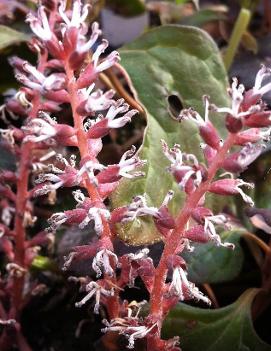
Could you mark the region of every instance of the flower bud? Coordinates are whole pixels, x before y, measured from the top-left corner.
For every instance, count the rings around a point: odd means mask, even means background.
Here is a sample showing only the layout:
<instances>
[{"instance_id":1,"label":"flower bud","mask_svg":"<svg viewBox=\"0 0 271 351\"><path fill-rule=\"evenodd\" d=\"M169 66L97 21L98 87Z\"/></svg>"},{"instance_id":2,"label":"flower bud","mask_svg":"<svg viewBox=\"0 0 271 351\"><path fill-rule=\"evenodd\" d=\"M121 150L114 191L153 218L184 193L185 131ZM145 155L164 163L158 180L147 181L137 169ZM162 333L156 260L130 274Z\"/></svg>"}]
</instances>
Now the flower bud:
<instances>
[{"instance_id":1,"label":"flower bud","mask_svg":"<svg viewBox=\"0 0 271 351\"><path fill-rule=\"evenodd\" d=\"M230 179L224 179L215 181L210 185L209 190L210 192L221 195L231 195L240 194L245 202L252 206L254 205L254 203L250 197L244 193L242 189L239 187L244 186L245 186L249 188L253 188L253 184L244 182L243 180L239 179L234 179L228 178Z\"/></svg>"},{"instance_id":2,"label":"flower bud","mask_svg":"<svg viewBox=\"0 0 271 351\"><path fill-rule=\"evenodd\" d=\"M219 149L221 144L221 140L217 131L213 124L209 121L203 126L200 126L199 130L200 132L200 134L205 143L207 144L214 149L218 150Z\"/></svg>"},{"instance_id":3,"label":"flower bud","mask_svg":"<svg viewBox=\"0 0 271 351\"><path fill-rule=\"evenodd\" d=\"M166 262L168 270L169 269L173 269L179 266L179 267L183 267L181 268L186 269L186 263L184 259L181 256L177 255L169 255L167 258L167 262Z\"/></svg>"},{"instance_id":4,"label":"flower bud","mask_svg":"<svg viewBox=\"0 0 271 351\"><path fill-rule=\"evenodd\" d=\"M237 118L233 116L230 114L229 113L226 117L226 127L230 133L236 133L240 132L243 127L243 124L242 119Z\"/></svg>"},{"instance_id":5,"label":"flower bud","mask_svg":"<svg viewBox=\"0 0 271 351\"><path fill-rule=\"evenodd\" d=\"M88 87L96 80L98 75L97 72L96 72L92 62L88 64L84 70L80 75L77 81L77 85L78 89L80 89Z\"/></svg>"},{"instance_id":6,"label":"flower bud","mask_svg":"<svg viewBox=\"0 0 271 351\"><path fill-rule=\"evenodd\" d=\"M247 117L244 120L244 125L248 127L257 128L259 128L271 126L271 111L262 111L255 113L251 114Z\"/></svg>"},{"instance_id":7,"label":"flower bud","mask_svg":"<svg viewBox=\"0 0 271 351\"><path fill-rule=\"evenodd\" d=\"M201 243L207 243L210 239L209 233L206 231L203 225L197 225L184 232L183 236L188 239L194 242Z\"/></svg>"},{"instance_id":8,"label":"flower bud","mask_svg":"<svg viewBox=\"0 0 271 351\"><path fill-rule=\"evenodd\" d=\"M262 145L256 145L248 144L239 152L233 153L224 160L222 166L226 171L234 173L238 173L242 172L247 169L247 168L253 161L257 159L260 154L261 154L263 147Z\"/></svg>"},{"instance_id":9,"label":"flower bud","mask_svg":"<svg viewBox=\"0 0 271 351\"><path fill-rule=\"evenodd\" d=\"M204 144L201 144L201 148L203 149L203 153L206 161L207 161L208 165L210 165L214 159L217 153L217 150L216 150L212 148L208 145Z\"/></svg>"},{"instance_id":10,"label":"flower bud","mask_svg":"<svg viewBox=\"0 0 271 351\"><path fill-rule=\"evenodd\" d=\"M263 139L263 135L261 129L259 128L251 128L237 134L235 138L235 145L239 145L242 146L249 143L255 143ZM270 135L270 132L269 133Z\"/></svg>"}]
</instances>

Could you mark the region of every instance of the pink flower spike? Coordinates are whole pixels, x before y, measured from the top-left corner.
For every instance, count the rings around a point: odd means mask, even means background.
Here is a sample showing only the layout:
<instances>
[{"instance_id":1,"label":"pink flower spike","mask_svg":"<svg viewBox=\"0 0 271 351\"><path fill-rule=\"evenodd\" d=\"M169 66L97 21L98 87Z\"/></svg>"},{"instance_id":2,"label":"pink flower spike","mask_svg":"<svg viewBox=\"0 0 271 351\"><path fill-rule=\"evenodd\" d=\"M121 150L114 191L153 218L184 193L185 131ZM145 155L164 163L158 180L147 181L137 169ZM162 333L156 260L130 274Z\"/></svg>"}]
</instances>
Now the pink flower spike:
<instances>
[{"instance_id":1,"label":"pink flower spike","mask_svg":"<svg viewBox=\"0 0 271 351\"><path fill-rule=\"evenodd\" d=\"M38 10L38 18L34 16L31 12L27 15L26 22L29 23L32 30L35 34L39 38L44 41L48 41L51 40L53 35L49 24L47 16L45 12L45 8L44 6L40 6Z\"/></svg>"},{"instance_id":2,"label":"pink flower spike","mask_svg":"<svg viewBox=\"0 0 271 351\"><path fill-rule=\"evenodd\" d=\"M68 17L66 9L66 1L61 0L60 3L59 10L59 14L63 20L67 28L75 27L76 28L80 28L84 23L88 15L88 13L90 6L91 5L87 4L82 7L82 3L81 0L74 0L73 2L73 6L71 16Z\"/></svg>"},{"instance_id":3,"label":"pink flower spike","mask_svg":"<svg viewBox=\"0 0 271 351\"><path fill-rule=\"evenodd\" d=\"M187 294L190 298L194 298L198 300L201 300L209 305L211 304L211 301L199 291L199 289L192 283L188 281L187 277L187 273L180 267L176 267L173 271L172 282L169 287L169 291L173 292L173 294L178 296L180 300L184 300L187 296Z\"/></svg>"},{"instance_id":4,"label":"pink flower spike","mask_svg":"<svg viewBox=\"0 0 271 351\"><path fill-rule=\"evenodd\" d=\"M164 154L172 164L167 168L170 173L174 176L181 190L184 190L188 194L192 193L195 189L195 188L199 186L206 175L206 170L204 166L199 163L195 155L191 154L182 153L178 144L175 144L173 148L170 149L164 140L161 140L163 150Z\"/></svg>"},{"instance_id":5,"label":"pink flower spike","mask_svg":"<svg viewBox=\"0 0 271 351\"><path fill-rule=\"evenodd\" d=\"M98 64L99 59L101 55L105 51L109 44L107 40L105 39L103 39L101 43L97 48L95 52L93 53L92 60L94 67L96 68Z\"/></svg>"},{"instance_id":6,"label":"pink flower spike","mask_svg":"<svg viewBox=\"0 0 271 351\"><path fill-rule=\"evenodd\" d=\"M55 129L56 124L55 120L53 120L49 115L45 117L47 118L35 118L29 121L29 122L26 126L22 127L23 131L27 133L27 134L24 139L24 142L29 142L29 141L38 143L39 142L45 141L56 136L57 132L56 127Z\"/></svg>"},{"instance_id":7,"label":"pink flower spike","mask_svg":"<svg viewBox=\"0 0 271 351\"><path fill-rule=\"evenodd\" d=\"M103 137L108 134L111 128L118 128L123 127L126 123L130 122L132 117L139 111L135 110L129 110L129 104L124 103L124 99L119 99L116 103L111 105L105 117L104 118L101 114L96 121L89 120L90 127L88 133L89 138L99 138ZM115 118L117 115L126 112L124 115L118 118Z\"/></svg>"},{"instance_id":8,"label":"pink flower spike","mask_svg":"<svg viewBox=\"0 0 271 351\"><path fill-rule=\"evenodd\" d=\"M44 94L49 91L53 90L54 91L60 90L64 87L65 83L65 75L62 73L54 73L50 75L45 76L35 67L31 65L27 62L24 62L23 65L24 71L28 73L29 77L28 77L22 73L17 73L16 77L21 83L25 85L31 89L37 90Z\"/></svg>"},{"instance_id":9,"label":"pink flower spike","mask_svg":"<svg viewBox=\"0 0 271 351\"><path fill-rule=\"evenodd\" d=\"M98 181L97 178L94 173L96 172L94 171L102 171L107 168L98 162L98 161L87 160L84 162L81 161L82 166L78 172L78 179L81 179L83 175L87 175L88 178L90 182L97 186L98 185Z\"/></svg>"},{"instance_id":10,"label":"pink flower spike","mask_svg":"<svg viewBox=\"0 0 271 351\"><path fill-rule=\"evenodd\" d=\"M104 94L101 90L97 90L91 94L90 95L88 90L83 90L82 93L87 96L87 100L83 103L84 105L83 109L85 110L85 113L92 113L96 111L102 111L107 109L115 102L112 99L115 93L113 90L110 90L105 93ZM90 86L91 90L94 88L94 85Z\"/></svg>"},{"instance_id":11,"label":"pink flower spike","mask_svg":"<svg viewBox=\"0 0 271 351\"><path fill-rule=\"evenodd\" d=\"M125 178L132 179L138 177L144 176L145 172L137 172L129 173L142 166L146 164L146 160L142 160L135 154L136 150L135 146L132 146L130 150L126 151L121 158L119 164L115 165L109 165L106 169L101 171L97 176L98 184L111 183L118 181L123 177Z\"/></svg>"},{"instance_id":12,"label":"pink flower spike","mask_svg":"<svg viewBox=\"0 0 271 351\"><path fill-rule=\"evenodd\" d=\"M271 82L267 83L268 84L263 84L264 79L271 76L271 69L267 67L264 65L262 65L256 76L255 81L254 87L252 89L254 97L255 96L260 96L260 97L265 94L271 90Z\"/></svg>"},{"instance_id":13,"label":"pink flower spike","mask_svg":"<svg viewBox=\"0 0 271 351\"><path fill-rule=\"evenodd\" d=\"M114 51L112 52L96 66L96 71L100 73L101 72L108 69L109 68L113 66L120 61L120 57L118 52L116 51Z\"/></svg>"},{"instance_id":14,"label":"pink flower spike","mask_svg":"<svg viewBox=\"0 0 271 351\"><path fill-rule=\"evenodd\" d=\"M22 127L22 130L27 134L24 138L23 142L29 142L29 141L37 143L46 141L49 139L54 138L60 143L65 145L65 142L68 142L69 138L73 136L75 132L74 128L68 125L64 124L57 124L54 118L51 118L50 115L42 111L39 114L39 118L35 118L30 120L26 126Z\"/></svg>"},{"instance_id":15,"label":"pink flower spike","mask_svg":"<svg viewBox=\"0 0 271 351\"><path fill-rule=\"evenodd\" d=\"M232 100L232 104L231 108L226 107L220 108L215 108L215 111L222 113L227 113L234 117L234 118L238 118L243 114L241 113L240 115L240 107L243 101L244 97L244 93L245 89L243 85L242 84L238 85L238 81L237 78L233 78L233 80L231 88L229 92ZM214 109L214 107L212 104L212 108Z\"/></svg>"},{"instance_id":16,"label":"pink flower spike","mask_svg":"<svg viewBox=\"0 0 271 351\"><path fill-rule=\"evenodd\" d=\"M118 267L118 258L112 251L105 249L101 249L96 255L93 260L92 265L93 270L96 272L96 276L99 277L101 276L103 272L109 276L113 276L114 274L114 269L112 268L111 261L115 267L114 268Z\"/></svg>"},{"instance_id":17,"label":"pink flower spike","mask_svg":"<svg viewBox=\"0 0 271 351\"><path fill-rule=\"evenodd\" d=\"M210 122L209 117L209 97L207 96L203 96L203 100L205 105L205 115L203 119L195 110L191 109L189 109L181 111L179 118L182 119L189 119L195 122L199 127L200 134L205 143L206 143L211 147L215 149L219 149L221 145L221 140L217 131L213 124Z\"/></svg>"},{"instance_id":18,"label":"pink flower spike","mask_svg":"<svg viewBox=\"0 0 271 351\"><path fill-rule=\"evenodd\" d=\"M133 319L132 324L129 320L129 318L123 319L125 318L115 318L117 319L113 319L109 324L105 319L103 322L106 326L102 331L106 333L106 332L110 331L113 332L117 332L124 335L128 338L129 343L127 347L128 349L132 349L134 348L135 340L140 338L144 338L151 332L153 328L157 326L155 322L151 327L147 327L144 325L139 325L137 321Z\"/></svg>"},{"instance_id":19,"label":"pink flower spike","mask_svg":"<svg viewBox=\"0 0 271 351\"><path fill-rule=\"evenodd\" d=\"M82 229L86 226L87 226L89 222L93 221L94 223L94 228L97 235L100 236L102 232L104 227L103 224L103 218L106 218L104 219L109 220L110 218L110 213L107 209L103 208L95 207L90 207L83 221L79 224L79 228Z\"/></svg>"},{"instance_id":20,"label":"pink flower spike","mask_svg":"<svg viewBox=\"0 0 271 351\"><path fill-rule=\"evenodd\" d=\"M102 32L99 28L99 24L96 22L95 21L92 25L91 30L92 31L90 39L87 42L83 43L78 43L77 48L77 52L80 54L84 53L90 50L93 46ZM90 64L93 66L93 63Z\"/></svg>"},{"instance_id":21,"label":"pink flower spike","mask_svg":"<svg viewBox=\"0 0 271 351\"><path fill-rule=\"evenodd\" d=\"M230 179L226 179L218 180L214 182L210 185L209 191L216 194L223 195L231 195L240 194L245 202L249 204L250 206L254 206L254 202L253 201L249 196L245 194L241 188L243 186L244 186L251 189L255 186L253 184L242 181L244 180L238 179L234 179L228 178Z\"/></svg>"},{"instance_id":22,"label":"pink flower spike","mask_svg":"<svg viewBox=\"0 0 271 351\"><path fill-rule=\"evenodd\" d=\"M75 304L76 307L81 307L94 296L96 300L94 308L94 313L98 314L99 313L100 303L101 296L104 295L105 297L109 297L114 295L114 291L113 289L109 290L106 289L98 283L93 281L86 285L85 289L88 294L80 301Z\"/></svg>"},{"instance_id":23,"label":"pink flower spike","mask_svg":"<svg viewBox=\"0 0 271 351\"><path fill-rule=\"evenodd\" d=\"M61 225L65 223L69 225L74 224L80 224L84 219L87 215L87 211L84 209L80 208L76 208L76 209L66 211L53 214L48 220L48 222L50 226L47 231L51 231L55 232Z\"/></svg>"}]
</instances>

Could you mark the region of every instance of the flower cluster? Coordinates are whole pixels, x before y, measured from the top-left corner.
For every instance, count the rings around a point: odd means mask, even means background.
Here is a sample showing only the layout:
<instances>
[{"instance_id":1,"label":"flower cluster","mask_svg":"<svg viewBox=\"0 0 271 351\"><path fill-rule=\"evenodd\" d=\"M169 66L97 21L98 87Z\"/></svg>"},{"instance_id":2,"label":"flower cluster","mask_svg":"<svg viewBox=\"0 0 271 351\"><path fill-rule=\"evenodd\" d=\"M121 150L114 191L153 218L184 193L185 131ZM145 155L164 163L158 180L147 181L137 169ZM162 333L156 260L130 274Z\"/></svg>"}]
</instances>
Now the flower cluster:
<instances>
[{"instance_id":1,"label":"flower cluster","mask_svg":"<svg viewBox=\"0 0 271 351\"><path fill-rule=\"evenodd\" d=\"M162 140L161 153L169 160L167 171L172 174L180 190L186 194L186 200L178 215L173 217L168 206L175 193L169 189L159 208L147 203L147 194L139 194L123 207L112 209L107 205L107 199L117 187L122 178L132 179L144 176L142 169L146 161L139 158L134 147L125 152L118 163L110 165L102 165L97 158L103 147L103 139L113 129L119 128L130 122L136 114L122 98L116 99L112 90L106 91L97 88L99 75L119 61L119 54L114 51L107 56L102 56L108 46L108 41L100 40L101 32L97 23L93 23L89 35L86 24L89 6L82 4L81 0L74 0L71 9L67 8L64 0L50 2L50 8L40 5L37 14L30 13L26 19L35 35L31 42L31 49L37 53L38 61L36 66L17 57L11 58L10 62L14 68L16 77L22 86L1 108L3 119L22 117L22 129L14 126L0 131L7 147L17 157L19 166L17 172L3 171L0 175L1 212L0 239L0 248L5 254L8 261L5 274L0 282L0 298L9 299L8 307L0 306L0 323L11 328L20 323L20 312L36 286L27 273L31 264L41 246L49 243L61 226L77 226L79 230L91 226L97 238L88 245L75 247L66 259L63 269L68 270L70 265L77 260L89 259L94 276L77 278L85 295L75 306L80 307L94 300L94 312L99 313L101 304L106 307L109 321L104 321L104 332L111 331L118 332L128 338L128 348L133 348L137 339L146 337L148 350L177 350L177 339L164 341L160 338L162 323L170 310L180 301L195 299L210 305L210 300L189 280L186 263L182 256L184 250L193 250L193 243L212 243L232 250L234 244L222 242L218 230L227 228L229 220L226 214L212 212L204 202L207 192L223 196L240 195L247 205L253 206L253 200L243 190L254 186L237 177L259 156L270 133L271 113L261 99L263 94L271 89L271 83L263 85L263 80L271 74L269 69L262 67L257 75L254 87L247 91L234 78L230 91L232 107L218 107L210 103L210 97L204 96L205 118L191 108L182 111L178 120L188 119L196 123L203 141L202 148L206 163L201 163L195 155L182 152L179 145L169 145ZM118 257L114 251L114 242L121 224L134 221L143 216L151 217L164 242L164 251L156 268L147 248ZM27 235L29 227L33 226L37 219L34 211L37 198L42 197L52 203L60 188L68 188L76 202L74 208L52 214L48 220L49 227L30 239ZM150 314L146 317L140 316L141 300L130 304L121 300L119 292L127 286L133 287L137 276L141 278L150 295ZM216 111L225 117L225 128L229 133L224 141L208 116L211 111ZM58 123L55 115L60 116L67 104L71 107L73 123L69 124L64 122ZM9 344L7 333L1 333L0 346ZM68 158L64 151L72 146L78 156L72 155ZM17 327L16 332L18 345L23 340L21 329Z\"/></svg>"}]
</instances>

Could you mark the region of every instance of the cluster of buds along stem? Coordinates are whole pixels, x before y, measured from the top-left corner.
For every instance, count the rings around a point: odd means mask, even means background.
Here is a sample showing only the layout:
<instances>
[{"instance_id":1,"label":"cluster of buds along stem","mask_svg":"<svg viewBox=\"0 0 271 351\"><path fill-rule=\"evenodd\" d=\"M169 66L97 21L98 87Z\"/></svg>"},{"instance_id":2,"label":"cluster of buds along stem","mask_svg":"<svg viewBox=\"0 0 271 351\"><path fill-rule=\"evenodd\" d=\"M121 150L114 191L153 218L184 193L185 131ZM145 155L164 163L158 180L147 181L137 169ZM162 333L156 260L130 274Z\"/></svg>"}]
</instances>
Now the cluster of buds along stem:
<instances>
[{"instance_id":1,"label":"cluster of buds along stem","mask_svg":"<svg viewBox=\"0 0 271 351\"><path fill-rule=\"evenodd\" d=\"M101 303L107 309L109 321L105 321L104 332L113 331L126 336L128 340L128 348L133 348L137 338L147 338L148 350L177 350L177 339L166 341L160 339L162 321L178 301L193 299L209 304L210 300L189 280L186 263L181 254L195 243L210 243L230 249L234 248L232 243L223 243L218 230L228 228L228 217L222 213L214 214L204 202L207 192L224 196L240 195L247 205L253 206L253 201L243 188L252 188L250 184L237 177L259 156L270 133L271 115L262 100L262 95L271 89L271 83L263 85L263 80L271 74L269 69L262 67L257 75L254 87L248 91L234 79L230 91L231 107L219 107L211 104L208 96L203 97L205 111L203 117L191 108L182 111L178 120L188 119L196 123L204 143L202 147L206 163L200 162L195 155L183 152L178 144L168 145L163 139L161 151L170 163L167 169L186 196L186 203L175 218L170 211L170 202L174 195L172 190L165 189L165 198L159 206L153 206L148 199L148 194L139 194L124 206L112 210L107 204L107 200L123 178L132 179L144 176L142 169L146 162L138 157L134 146L123 155L117 164L102 165L97 158L103 147L103 139L111 130L125 126L137 113L121 98L115 98L113 90L105 91L96 88L99 75L119 61L119 54L113 50L107 57L103 55L108 46L108 42L100 39L101 31L97 22L93 23L89 35L86 24L89 7L78 0L73 0L70 10L64 0L51 0L49 10L46 6L40 5L37 14L30 13L26 18L36 37L31 40L31 47L38 55L37 66L17 57L10 58L17 79L23 86L7 100L1 108L3 122L21 116L22 128L13 126L0 130L5 144L18 160L17 172L5 171L0 172L1 217L0 232L0 251L4 252L8 262L4 277L7 288L2 295L2 279L0 289L0 300L10 298L11 303L0 317L0 321L18 319L24 302L28 300L34 285L29 278L28 270L40 246L46 245L61 226L75 226L80 230L90 226L96 234L95 240L87 245L75 247L66 259L63 269L68 270L73 261L87 259L94 274L78 280L85 295L75 306L80 307L94 300L94 312L99 313ZM120 224L135 221L144 216L151 217L164 242L165 246L159 265L155 266L147 248L118 257L114 251L114 243ZM40 196L44 200L54 198L62 187L72 192L75 203L73 208L52 214L48 220L49 227L30 239L28 235L28 227L35 225L35 207ZM137 278L141 279L150 295L150 315L144 318L140 316L141 301L131 306L121 299L119 294L126 286L133 287ZM224 141L208 115L212 110L223 114L228 135ZM69 160L61 150L69 150L68 146L78 150L78 161L72 154ZM71 107L73 122L66 124L64 110L67 104ZM12 299L11 289L16 289L17 300ZM220 170L225 174L216 179Z\"/></svg>"}]
</instances>

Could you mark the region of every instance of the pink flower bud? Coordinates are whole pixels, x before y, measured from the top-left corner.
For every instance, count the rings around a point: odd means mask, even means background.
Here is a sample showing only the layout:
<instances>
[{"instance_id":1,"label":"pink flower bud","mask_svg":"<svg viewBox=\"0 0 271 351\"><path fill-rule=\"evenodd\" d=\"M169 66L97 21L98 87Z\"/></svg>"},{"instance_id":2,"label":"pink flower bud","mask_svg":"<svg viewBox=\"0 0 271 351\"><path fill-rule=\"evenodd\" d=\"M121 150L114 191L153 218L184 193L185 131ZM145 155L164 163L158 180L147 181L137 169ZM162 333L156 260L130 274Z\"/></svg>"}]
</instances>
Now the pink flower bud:
<instances>
[{"instance_id":1,"label":"pink flower bud","mask_svg":"<svg viewBox=\"0 0 271 351\"><path fill-rule=\"evenodd\" d=\"M271 126L271 111L261 111L250 115L244 119L244 125L248 127L257 128L259 128Z\"/></svg>"},{"instance_id":2,"label":"pink flower bud","mask_svg":"<svg viewBox=\"0 0 271 351\"><path fill-rule=\"evenodd\" d=\"M64 211L64 213L67 218L66 220L66 224L70 225L75 224L80 224L85 218L87 214L87 212L85 209L81 208L76 208L76 209Z\"/></svg>"},{"instance_id":3,"label":"pink flower bud","mask_svg":"<svg viewBox=\"0 0 271 351\"><path fill-rule=\"evenodd\" d=\"M206 160L209 166L211 164L215 157L217 153L217 150L214 149L210 147L211 146L204 144L206 145L201 145L202 150L203 148L203 153Z\"/></svg>"},{"instance_id":4,"label":"pink flower bud","mask_svg":"<svg viewBox=\"0 0 271 351\"><path fill-rule=\"evenodd\" d=\"M153 263L151 258L146 258L139 261L138 274L144 283L145 286L149 292L150 294L153 288L155 271Z\"/></svg>"},{"instance_id":5,"label":"pink flower bud","mask_svg":"<svg viewBox=\"0 0 271 351\"><path fill-rule=\"evenodd\" d=\"M239 173L242 172L247 169L247 168L253 161L257 159L260 154L261 154L263 147L262 145L256 145L248 144L239 152L234 153L227 157L223 162L223 163L222 167L227 171L235 173Z\"/></svg>"},{"instance_id":6,"label":"pink flower bud","mask_svg":"<svg viewBox=\"0 0 271 351\"><path fill-rule=\"evenodd\" d=\"M242 103L242 109L245 111L249 109L252 106L258 103L261 98L261 94L256 92L252 89L246 91L244 95L244 99Z\"/></svg>"},{"instance_id":7,"label":"pink flower bud","mask_svg":"<svg viewBox=\"0 0 271 351\"><path fill-rule=\"evenodd\" d=\"M212 216L213 214L211 210L207 208L199 206L192 210L192 214L191 214L194 220L200 224L203 224L206 216Z\"/></svg>"},{"instance_id":8,"label":"pink flower bud","mask_svg":"<svg viewBox=\"0 0 271 351\"><path fill-rule=\"evenodd\" d=\"M17 70L21 72L21 73L24 72L24 65L26 61L16 56L13 56L8 59L9 64Z\"/></svg>"},{"instance_id":9,"label":"pink flower bud","mask_svg":"<svg viewBox=\"0 0 271 351\"><path fill-rule=\"evenodd\" d=\"M164 140L161 140L163 151L165 155L172 164L168 167L168 171L173 174L180 188L188 194L192 193L200 184L207 176L207 172L204 166L200 165L195 155L191 154L182 153L178 144L174 145L174 147L170 149Z\"/></svg>"},{"instance_id":10,"label":"pink flower bud","mask_svg":"<svg viewBox=\"0 0 271 351\"><path fill-rule=\"evenodd\" d=\"M235 143L237 145L244 145L248 143L255 143L258 141L262 140L263 138L262 132L260 128L251 128L237 134L235 140L236 140Z\"/></svg>"},{"instance_id":11,"label":"pink flower bud","mask_svg":"<svg viewBox=\"0 0 271 351\"><path fill-rule=\"evenodd\" d=\"M67 28L64 34L63 39L63 45L65 53L65 54L68 58L69 56L75 49L77 44L78 38L78 28L74 27L69 27L71 28Z\"/></svg>"},{"instance_id":12,"label":"pink flower bud","mask_svg":"<svg viewBox=\"0 0 271 351\"><path fill-rule=\"evenodd\" d=\"M207 144L214 149L218 150L219 149L221 144L221 140L217 131L213 124L209 121L203 126L202 126L199 128L200 134L205 143Z\"/></svg>"},{"instance_id":13,"label":"pink flower bud","mask_svg":"<svg viewBox=\"0 0 271 351\"><path fill-rule=\"evenodd\" d=\"M77 81L77 85L78 89L86 88L87 87L91 85L97 78L97 72L96 72L92 62L87 65L87 66L84 70L80 75Z\"/></svg>"},{"instance_id":14,"label":"pink flower bud","mask_svg":"<svg viewBox=\"0 0 271 351\"><path fill-rule=\"evenodd\" d=\"M226 128L227 128L229 132L234 133L238 133L243 128L243 124L242 119L237 118L230 114L229 113L226 117Z\"/></svg>"},{"instance_id":15,"label":"pink flower bud","mask_svg":"<svg viewBox=\"0 0 271 351\"><path fill-rule=\"evenodd\" d=\"M131 179L137 177L143 176L144 174L143 172L139 172L129 173L139 167L143 166L145 164L145 160L140 160L136 154L135 156L136 149L134 146L132 148L124 153L118 165L110 165L99 173L96 178L100 184L106 183L110 183L115 182L119 180L123 177Z\"/></svg>"},{"instance_id":16,"label":"pink flower bud","mask_svg":"<svg viewBox=\"0 0 271 351\"><path fill-rule=\"evenodd\" d=\"M55 102L62 103L69 103L70 101L70 97L67 91L63 89L56 91L46 91L44 94L44 95L46 98Z\"/></svg>"},{"instance_id":17,"label":"pink flower bud","mask_svg":"<svg viewBox=\"0 0 271 351\"><path fill-rule=\"evenodd\" d=\"M44 6L40 6L38 10L38 16L36 17L31 13L29 13L26 19L35 35L44 43L49 51L52 55L54 57L61 58L59 59L63 58L63 49L60 45L58 40L53 32L50 27L50 26L45 10Z\"/></svg>"},{"instance_id":18,"label":"pink flower bud","mask_svg":"<svg viewBox=\"0 0 271 351\"><path fill-rule=\"evenodd\" d=\"M263 95L270 91L271 89L271 84L270 82L266 84L262 84L265 79L265 78L270 77L271 73L271 72L270 68L265 67L267 66L262 65L256 76L255 81L254 87L245 93L244 100L242 104L242 109L247 110L252 106L257 104Z\"/></svg>"},{"instance_id":19,"label":"pink flower bud","mask_svg":"<svg viewBox=\"0 0 271 351\"><path fill-rule=\"evenodd\" d=\"M104 118L102 119L96 123L93 124L90 128L87 133L88 137L91 139L101 138L105 136L109 133L110 129L108 125L108 119Z\"/></svg>"},{"instance_id":20,"label":"pink flower bud","mask_svg":"<svg viewBox=\"0 0 271 351\"><path fill-rule=\"evenodd\" d=\"M154 217L154 222L159 232L165 236L168 234L169 230L174 229L176 225L175 221L168 208L167 205L164 205L159 208L158 215L157 217Z\"/></svg>"},{"instance_id":21,"label":"pink flower bud","mask_svg":"<svg viewBox=\"0 0 271 351\"><path fill-rule=\"evenodd\" d=\"M14 99L9 99L6 104L6 107L7 111L12 113L16 115L24 116L26 115L26 111L24 107L22 105L17 99L13 98Z\"/></svg>"},{"instance_id":22,"label":"pink flower bud","mask_svg":"<svg viewBox=\"0 0 271 351\"><path fill-rule=\"evenodd\" d=\"M209 119L209 97L207 96L203 96L203 100L205 105L205 115L203 119L197 112L190 108L190 109L185 110L181 111L179 118L189 119L195 122L199 127L200 134L205 143L207 144L214 149L218 149L220 148L221 140L219 136L218 132L214 126Z\"/></svg>"},{"instance_id":23,"label":"pink flower bud","mask_svg":"<svg viewBox=\"0 0 271 351\"><path fill-rule=\"evenodd\" d=\"M114 224L122 222L125 218L126 212L127 214L128 206L124 206L119 208L114 209L111 213L111 223Z\"/></svg>"},{"instance_id":24,"label":"pink flower bud","mask_svg":"<svg viewBox=\"0 0 271 351\"><path fill-rule=\"evenodd\" d=\"M209 191L216 194L223 195L231 195L240 194L245 202L252 206L254 205L254 203L250 197L244 193L242 189L239 187L245 186L249 188L253 188L253 184L244 182L243 180L239 179L234 179L228 178L230 179L226 179L218 180L214 182L210 185Z\"/></svg>"},{"instance_id":25,"label":"pink flower bud","mask_svg":"<svg viewBox=\"0 0 271 351\"><path fill-rule=\"evenodd\" d=\"M210 239L209 234L205 229L203 225L197 225L188 230L185 231L183 235L186 238L194 242L203 243L207 243Z\"/></svg>"},{"instance_id":26,"label":"pink flower bud","mask_svg":"<svg viewBox=\"0 0 271 351\"><path fill-rule=\"evenodd\" d=\"M186 269L186 263L184 259L181 256L177 255L169 255L167 258L167 265L168 269L173 269L179 266L179 267L183 267L181 268Z\"/></svg>"}]
</instances>

